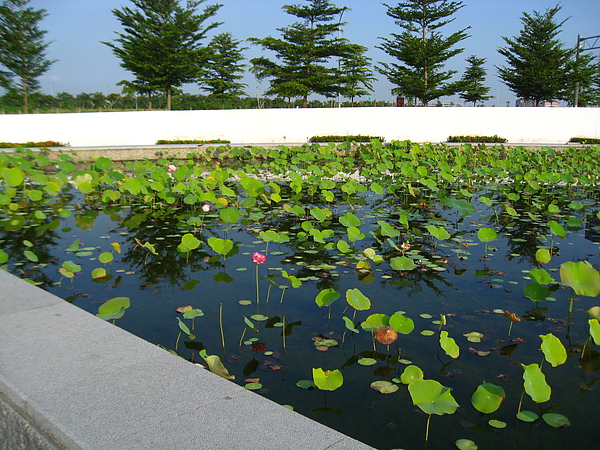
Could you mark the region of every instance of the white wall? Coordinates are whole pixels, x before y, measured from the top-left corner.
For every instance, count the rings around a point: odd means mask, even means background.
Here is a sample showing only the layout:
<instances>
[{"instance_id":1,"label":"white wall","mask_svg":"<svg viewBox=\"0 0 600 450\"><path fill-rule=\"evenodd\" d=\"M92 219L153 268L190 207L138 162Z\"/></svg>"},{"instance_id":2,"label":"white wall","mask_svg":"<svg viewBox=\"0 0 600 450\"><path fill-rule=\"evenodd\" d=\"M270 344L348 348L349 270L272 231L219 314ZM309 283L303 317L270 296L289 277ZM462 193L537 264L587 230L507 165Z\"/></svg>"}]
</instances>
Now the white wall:
<instances>
[{"instance_id":1,"label":"white wall","mask_svg":"<svg viewBox=\"0 0 600 450\"><path fill-rule=\"evenodd\" d=\"M417 142L445 142L450 135L497 135L508 139L509 143L541 143L564 144L573 136L600 138L600 108L580 108L454 107L406 108L386 107L377 108L286 109L112 112L59 114L0 115L0 142L20 142L54 140L74 146L152 145L161 139L226 139L234 143L304 143L313 135L337 135L358 134L384 137L386 141L407 139Z\"/></svg>"}]
</instances>

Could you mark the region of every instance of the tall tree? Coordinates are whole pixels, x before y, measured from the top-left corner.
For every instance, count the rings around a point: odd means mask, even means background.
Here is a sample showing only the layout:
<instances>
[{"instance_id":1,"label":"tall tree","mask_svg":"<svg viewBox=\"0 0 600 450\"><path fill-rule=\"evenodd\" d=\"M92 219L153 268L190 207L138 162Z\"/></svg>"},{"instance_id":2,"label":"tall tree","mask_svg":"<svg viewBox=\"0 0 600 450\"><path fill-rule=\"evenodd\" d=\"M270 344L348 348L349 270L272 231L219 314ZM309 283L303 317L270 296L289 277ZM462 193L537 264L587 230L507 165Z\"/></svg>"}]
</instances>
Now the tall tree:
<instances>
[{"instance_id":1,"label":"tall tree","mask_svg":"<svg viewBox=\"0 0 600 450\"><path fill-rule=\"evenodd\" d=\"M372 59L365 55L367 48L357 44L351 44L346 56L340 59L341 84L342 90L341 94L351 100L352 106L354 103L354 98L358 96L367 95L373 90L372 82L376 79L373 75L373 72L370 67Z\"/></svg>"},{"instance_id":2,"label":"tall tree","mask_svg":"<svg viewBox=\"0 0 600 450\"><path fill-rule=\"evenodd\" d=\"M588 53L581 53L578 57L569 64L569 71L572 75L572 77L567 94L568 105L575 106L574 92L577 87L578 93L577 106L600 106L600 61L594 56ZM569 98L569 92L574 94Z\"/></svg>"},{"instance_id":3,"label":"tall tree","mask_svg":"<svg viewBox=\"0 0 600 450\"><path fill-rule=\"evenodd\" d=\"M474 55L472 55L465 59L469 63L461 80L461 89L460 98L461 98L468 102L473 102L473 107L479 102L485 101L493 97L487 95L491 88L484 85L487 73L483 66L486 62L486 58L479 58Z\"/></svg>"},{"instance_id":4,"label":"tall tree","mask_svg":"<svg viewBox=\"0 0 600 450\"><path fill-rule=\"evenodd\" d=\"M245 94L244 88L248 85L237 81L243 78L243 72L245 65L241 63L245 58L242 53L247 48L239 46L240 42L233 39L231 33L222 33L215 36L211 41L209 46L210 50L210 55L202 77L200 81L204 85L202 88L221 101L221 107L223 110L226 99L233 99Z\"/></svg>"},{"instance_id":5,"label":"tall tree","mask_svg":"<svg viewBox=\"0 0 600 450\"><path fill-rule=\"evenodd\" d=\"M29 95L38 90L40 86L38 78L47 71L54 62L46 58L46 50L50 43L45 41L44 37L47 32L39 28L39 23L47 16L46 9L37 9L27 6L30 0L4 0L0 6L0 68L0 85L8 91L16 93L21 97L23 112L27 115L29 106Z\"/></svg>"},{"instance_id":6,"label":"tall tree","mask_svg":"<svg viewBox=\"0 0 600 450\"><path fill-rule=\"evenodd\" d=\"M457 93L461 85L457 82L448 82L457 71L450 70L444 71L444 64L448 59L461 53L464 49L454 47L461 41L469 37L466 32L467 28L455 32L446 37L438 30L442 27L454 21L453 15L465 5L460 1L436 0L407 0L394 7L384 4L387 8L387 15L395 19L395 23L404 30L401 34L391 33L392 38L382 38L384 42L380 48L400 62L398 63L382 63L378 70L388 78L396 87L392 92L398 95L417 98L426 105L432 100Z\"/></svg>"},{"instance_id":7,"label":"tall tree","mask_svg":"<svg viewBox=\"0 0 600 450\"><path fill-rule=\"evenodd\" d=\"M128 85L146 94L160 90L165 92L167 99L167 109L171 110L171 102L174 88L197 80L200 75L199 68L205 65L209 56L209 49L201 44L206 37L206 33L220 24L216 22L204 27L205 21L215 15L222 5L218 4L208 6L198 14L198 7L206 0L187 0L185 6L180 6L180 0L131 0L135 8L126 7L111 10L124 28L123 33L117 33L119 37L112 43L102 42L110 47L115 55L121 59L121 66L135 75L135 81Z\"/></svg>"},{"instance_id":8,"label":"tall tree","mask_svg":"<svg viewBox=\"0 0 600 450\"><path fill-rule=\"evenodd\" d=\"M306 0L307 4L284 5L282 9L301 20L287 27L277 29L282 33L282 40L271 37L261 38L249 38L250 42L276 53L276 57L280 62L275 62L265 57L251 59L252 66L251 70L259 80L270 78L270 87L266 92L267 96L273 94L288 98L302 97L302 106L307 108L308 96L312 93L333 97L342 91L340 74L338 69L329 64L335 56L342 58L350 53L349 41L340 37L341 29L345 23L340 20L347 7L338 7L326 0Z\"/></svg>"},{"instance_id":9,"label":"tall tree","mask_svg":"<svg viewBox=\"0 0 600 450\"><path fill-rule=\"evenodd\" d=\"M500 48L498 52L506 58L508 66L497 67L499 76L512 92L525 100L532 100L537 107L543 101L550 101L567 98L571 95L566 91L574 74L568 70L574 54L574 50L565 48L557 38L561 28L567 19L557 23L555 17L563 7L558 5L541 13L534 11L533 15L523 12L521 19L523 28L516 38L502 37L508 46Z\"/></svg>"}]
</instances>

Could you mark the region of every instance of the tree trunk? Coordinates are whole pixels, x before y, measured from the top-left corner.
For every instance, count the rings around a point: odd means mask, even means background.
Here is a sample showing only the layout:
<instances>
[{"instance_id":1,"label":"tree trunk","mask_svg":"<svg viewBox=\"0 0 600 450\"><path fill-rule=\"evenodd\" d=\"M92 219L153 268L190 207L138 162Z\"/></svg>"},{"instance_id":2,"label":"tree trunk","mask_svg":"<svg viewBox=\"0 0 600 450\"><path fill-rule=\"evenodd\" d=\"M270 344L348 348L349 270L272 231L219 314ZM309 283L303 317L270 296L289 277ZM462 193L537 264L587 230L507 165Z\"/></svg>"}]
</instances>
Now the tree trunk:
<instances>
[{"instance_id":1,"label":"tree trunk","mask_svg":"<svg viewBox=\"0 0 600 450\"><path fill-rule=\"evenodd\" d=\"M22 86L22 90L23 110L24 114L28 114L28 95L27 84L25 78L21 79Z\"/></svg>"},{"instance_id":2,"label":"tree trunk","mask_svg":"<svg viewBox=\"0 0 600 450\"><path fill-rule=\"evenodd\" d=\"M307 108L307 96L306 94L303 98L302 107L303 108Z\"/></svg>"},{"instance_id":3,"label":"tree trunk","mask_svg":"<svg viewBox=\"0 0 600 450\"><path fill-rule=\"evenodd\" d=\"M172 88L171 86L167 86L166 92L167 96L167 103L166 108L169 112L171 109L171 102L172 92Z\"/></svg>"}]
</instances>

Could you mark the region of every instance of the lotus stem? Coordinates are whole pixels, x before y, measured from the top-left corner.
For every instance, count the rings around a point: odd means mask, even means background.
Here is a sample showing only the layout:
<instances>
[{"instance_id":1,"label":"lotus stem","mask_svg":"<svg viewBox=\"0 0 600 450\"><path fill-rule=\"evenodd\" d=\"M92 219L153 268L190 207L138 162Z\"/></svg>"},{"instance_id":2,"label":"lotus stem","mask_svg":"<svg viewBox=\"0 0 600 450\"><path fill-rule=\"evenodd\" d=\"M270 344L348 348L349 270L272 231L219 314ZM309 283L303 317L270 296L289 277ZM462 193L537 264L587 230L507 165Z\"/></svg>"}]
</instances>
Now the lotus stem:
<instances>
[{"instance_id":1,"label":"lotus stem","mask_svg":"<svg viewBox=\"0 0 600 450\"><path fill-rule=\"evenodd\" d=\"M225 349L225 342L223 326L223 305L222 303L220 304L219 317L220 332L221 336L222 348Z\"/></svg>"},{"instance_id":2,"label":"lotus stem","mask_svg":"<svg viewBox=\"0 0 600 450\"><path fill-rule=\"evenodd\" d=\"M280 300L280 305L282 305L285 293L288 287L287 286L283 286L282 289L282 294Z\"/></svg>"},{"instance_id":3,"label":"lotus stem","mask_svg":"<svg viewBox=\"0 0 600 450\"><path fill-rule=\"evenodd\" d=\"M432 417L432 414L429 414L428 417L426 428L426 433L425 438L426 446L428 443L429 433L431 417Z\"/></svg>"},{"instance_id":4,"label":"lotus stem","mask_svg":"<svg viewBox=\"0 0 600 450\"><path fill-rule=\"evenodd\" d=\"M282 338L284 352L286 349L286 333L285 314L282 318L283 327L282 328Z\"/></svg>"},{"instance_id":5,"label":"lotus stem","mask_svg":"<svg viewBox=\"0 0 600 450\"><path fill-rule=\"evenodd\" d=\"M257 313L259 313L260 309L260 298L259 287L259 283L258 270L259 272L258 264L256 264L256 268L255 272L256 276L255 275L256 283L256 287L257 307Z\"/></svg>"},{"instance_id":6,"label":"lotus stem","mask_svg":"<svg viewBox=\"0 0 600 450\"><path fill-rule=\"evenodd\" d=\"M182 332L180 331L178 334L176 342L175 351L179 350L178 349L178 346L180 338Z\"/></svg>"},{"instance_id":7,"label":"lotus stem","mask_svg":"<svg viewBox=\"0 0 600 450\"><path fill-rule=\"evenodd\" d=\"M242 345L243 339L245 335L245 333L247 329L247 327L244 327L243 331L241 335L239 343L239 347L243 346Z\"/></svg>"},{"instance_id":8,"label":"lotus stem","mask_svg":"<svg viewBox=\"0 0 600 450\"><path fill-rule=\"evenodd\" d=\"M508 333L508 337L510 337L513 324L513 321L510 321L510 323Z\"/></svg>"}]
</instances>

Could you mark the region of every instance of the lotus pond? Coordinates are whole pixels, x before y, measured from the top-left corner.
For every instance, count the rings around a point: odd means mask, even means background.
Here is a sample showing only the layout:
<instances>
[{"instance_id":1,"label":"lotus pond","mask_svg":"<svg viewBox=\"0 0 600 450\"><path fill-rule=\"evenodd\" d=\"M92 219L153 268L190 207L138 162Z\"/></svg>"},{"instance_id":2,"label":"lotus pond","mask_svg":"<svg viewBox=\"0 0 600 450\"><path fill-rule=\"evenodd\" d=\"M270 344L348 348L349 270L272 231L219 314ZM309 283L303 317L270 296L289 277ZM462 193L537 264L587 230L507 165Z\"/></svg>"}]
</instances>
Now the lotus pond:
<instances>
[{"instance_id":1,"label":"lotus pond","mask_svg":"<svg viewBox=\"0 0 600 450\"><path fill-rule=\"evenodd\" d=\"M393 142L388 147L375 140L369 145L315 145L296 148L209 148L205 154L118 163L102 156L89 164L74 163L73 154L25 150L0 154L0 262L3 268L144 339L260 394L377 448L537 448L542 449L587 448L595 441L598 418L600 366L600 262L600 147L531 149L464 145L452 147ZM197 387L181 385L181 394Z\"/></svg>"}]
</instances>

